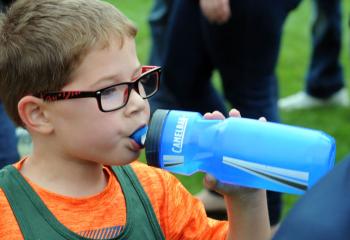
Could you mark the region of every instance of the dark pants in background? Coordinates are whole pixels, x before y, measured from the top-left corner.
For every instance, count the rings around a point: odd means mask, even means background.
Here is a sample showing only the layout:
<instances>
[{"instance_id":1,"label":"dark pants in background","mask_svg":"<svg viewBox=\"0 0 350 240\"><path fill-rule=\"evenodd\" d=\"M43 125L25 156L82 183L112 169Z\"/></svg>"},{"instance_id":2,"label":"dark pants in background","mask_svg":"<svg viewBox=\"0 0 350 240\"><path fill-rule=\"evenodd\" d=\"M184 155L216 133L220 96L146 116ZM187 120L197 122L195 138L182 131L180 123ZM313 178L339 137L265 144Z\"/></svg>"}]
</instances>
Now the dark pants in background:
<instances>
[{"instance_id":1,"label":"dark pants in background","mask_svg":"<svg viewBox=\"0 0 350 240\"><path fill-rule=\"evenodd\" d=\"M152 111L158 108L178 109L198 111L203 113L209 111L217 110L227 113L227 103L240 111L243 117L254 118L265 116L268 121L279 122L277 105L278 95L278 88L275 73L279 50L283 25L289 12L298 4L300 0L273 0L259 1L251 0L231 1L232 16L229 22L222 25L210 24L201 13L198 1L174 0L167 24L167 28L164 53L160 62L163 67L161 90L150 100ZM279 220L281 209L281 197L279 193L269 192L268 195L271 224L276 224ZM211 81L211 77L214 69L218 70L222 78L223 97L214 88Z\"/></svg>"}]
</instances>

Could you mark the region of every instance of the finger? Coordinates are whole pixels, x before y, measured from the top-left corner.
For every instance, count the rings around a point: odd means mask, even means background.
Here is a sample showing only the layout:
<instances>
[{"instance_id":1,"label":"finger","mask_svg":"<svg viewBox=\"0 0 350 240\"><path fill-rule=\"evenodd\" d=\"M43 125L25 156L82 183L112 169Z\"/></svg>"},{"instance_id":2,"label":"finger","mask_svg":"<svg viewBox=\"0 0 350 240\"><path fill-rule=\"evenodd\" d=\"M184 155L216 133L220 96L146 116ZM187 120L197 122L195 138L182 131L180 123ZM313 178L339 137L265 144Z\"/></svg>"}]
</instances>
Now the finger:
<instances>
[{"instance_id":1,"label":"finger","mask_svg":"<svg viewBox=\"0 0 350 240\"><path fill-rule=\"evenodd\" d=\"M223 24L227 22L230 18L231 17L229 13L225 12L223 12L223 13L220 17L219 21L218 22L219 24Z\"/></svg>"},{"instance_id":2,"label":"finger","mask_svg":"<svg viewBox=\"0 0 350 240\"><path fill-rule=\"evenodd\" d=\"M232 117L241 117L240 112L236 109L231 109L229 112L229 116Z\"/></svg>"},{"instance_id":3,"label":"finger","mask_svg":"<svg viewBox=\"0 0 350 240\"><path fill-rule=\"evenodd\" d=\"M216 9L216 11L212 13L211 19L213 23L220 24L224 23L225 21L225 12L224 14L223 9Z\"/></svg>"},{"instance_id":4,"label":"finger","mask_svg":"<svg viewBox=\"0 0 350 240\"><path fill-rule=\"evenodd\" d=\"M235 186L230 184L226 184L219 181L213 176L209 174L206 174L203 180L203 183L205 187L209 190L214 191L222 195L228 194L232 194L237 192L240 188L239 186Z\"/></svg>"},{"instance_id":5,"label":"finger","mask_svg":"<svg viewBox=\"0 0 350 240\"><path fill-rule=\"evenodd\" d=\"M206 188L210 190L214 190L216 186L217 182L217 181L212 175L208 174L206 174L203 180L203 183Z\"/></svg>"},{"instance_id":6,"label":"finger","mask_svg":"<svg viewBox=\"0 0 350 240\"><path fill-rule=\"evenodd\" d=\"M259 121L266 122L267 122L267 119L265 117L261 117L260 116Z\"/></svg>"},{"instance_id":7,"label":"finger","mask_svg":"<svg viewBox=\"0 0 350 240\"><path fill-rule=\"evenodd\" d=\"M215 23L219 25L226 23L228 19L225 15L221 15L217 17L214 22Z\"/></svg>"},{"instance_id":8,"label":"finger","mask_svg":"<svg viewBox=\"0 0 350 240\"><path fill-rule=\"evenodd\" d=\"M225 119L225 117L222 113L218 111L215 111L212 113L216 120L217 119Z\"/></svg>"},{"instance_id":9,"label":"finger","mask_svg":"<svg viewBox=\"0 0 350 240\"><path fill-rule=\"evenodd\" d=\"M226 22L230 19L231 15L230 2L227 0L223 0L220 5L220 10L217 12L220 12L219 16L220 14L219 20L221 24L225 23Z\"/></svg>"},{"instance_id":10,"label":"finger","mask_svg":"<svg viewBox=\"0 0 350 240\"><path fill-rule=\"evenodd\" d=\"M225 119L225 117L222 113L218 111L214 111L213 113L208 113L204 114L204 118L210 120L219 120L217 119L221 120Z\"/></svg>"},{"instance_id":11,"label":"finger","mask_svg":"<svg viewBox=\"0 0 350 240\"><path fill-rule=\"evenodd\" d=\"M207 14L205 15L209 23L210 22L211 24L215 24L216 22L216 18L209 13L210 14Z\"/></svg>"},{"instance_id":12,"label":"finger","mask_svg":"<svg viewBox=\"0 0 350 240\"><path fill-rule=\"evenodd\" d=\"M205 187L209 190L214 191L222 195L227 195L234 196L234 195L242 197L247 196L246 194L251 194L251 193L259 191L259 189L247 187L244 187L221 182L219 181L213 176L209 174L206 174L203 180L203 183Z\"/></svg>"},{"instance_id":13,"label":"finger","mask_svg":"<svg viewBox=\"0 0 350 240\"><path fill-rule=\"evenodd\" d=\"M200 2L200 6L203 13L206 17L209 22L213 24L221 24L227 21L227 4L228 3L224 2L228 0L208 0L210 1L201 0Z\"/></svg>"}]
</instances>

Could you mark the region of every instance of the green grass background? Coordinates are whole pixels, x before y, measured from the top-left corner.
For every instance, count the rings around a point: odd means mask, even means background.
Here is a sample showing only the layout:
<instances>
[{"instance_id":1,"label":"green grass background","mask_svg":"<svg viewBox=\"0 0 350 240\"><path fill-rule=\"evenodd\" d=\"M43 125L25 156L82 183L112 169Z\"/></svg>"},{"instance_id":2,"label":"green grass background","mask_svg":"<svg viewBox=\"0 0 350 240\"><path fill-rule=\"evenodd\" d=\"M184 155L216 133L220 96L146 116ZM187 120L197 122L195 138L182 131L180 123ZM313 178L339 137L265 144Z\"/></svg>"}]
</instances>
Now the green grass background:
<instances>
[{"instance_id":1,"label":"green grass background","mask_svg":"<svg viewBox=\"0 0 350 240\"><path fill-rule=\"evenodd\" d=\"M304 0L295 11L290 14L285 25L278 65L276 71L279 78L279 88L281 97L287 96L303 89L304 83L304 76L308 66L310 51L310 23L312 19L312 1L308 0ZM309 110L304 110L289 112L281 112L282 122L290 124L319 129L324 131L335 137L337 144L337 161L340 161L350 150L350 113L348 109L339 107L328 107ZM148 17L153 0L109 0L126 14L129 18L135 22L139 29L138 35L136 39L140 61L146 64L149 54L151 41L149 32ZM343 7L343 40L341 56L341 61L343 65L345 78L348 83L349 77L349 44L350 46L348 22L350 10L350 1L342 1ZM202 189L202 174L197 174L190 177L178 176L182 182L192 193L196 193ZM298 198L298 196L285 194L283 198L284 202L283 215L285 215ZM216 73L213 80L216 87L220 90L220 79Z\"/></svg>"}]
</instances>

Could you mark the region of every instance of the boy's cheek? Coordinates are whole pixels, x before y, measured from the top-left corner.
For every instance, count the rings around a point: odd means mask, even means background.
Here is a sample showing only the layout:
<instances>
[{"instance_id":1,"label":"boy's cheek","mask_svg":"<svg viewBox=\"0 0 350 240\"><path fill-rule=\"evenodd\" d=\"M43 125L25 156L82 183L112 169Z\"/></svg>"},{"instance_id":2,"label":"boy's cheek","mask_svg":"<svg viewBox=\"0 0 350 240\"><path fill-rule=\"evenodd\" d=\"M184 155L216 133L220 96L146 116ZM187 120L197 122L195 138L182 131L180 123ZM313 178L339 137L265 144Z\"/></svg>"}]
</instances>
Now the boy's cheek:
<instances>
[{"instance_id":1,"label":"boy's cheek","mask_svg":"<svg viewBox=\"0 0 350 240\"><path fill-rule=\"evenodd\" d=\"M148 122L150 119L150 114L151 116L150 111L150 105L148 99L146 99L145 103L146 101L145 105L146 103L145 111L147 116Z\"/></svg>"}]
</instances>

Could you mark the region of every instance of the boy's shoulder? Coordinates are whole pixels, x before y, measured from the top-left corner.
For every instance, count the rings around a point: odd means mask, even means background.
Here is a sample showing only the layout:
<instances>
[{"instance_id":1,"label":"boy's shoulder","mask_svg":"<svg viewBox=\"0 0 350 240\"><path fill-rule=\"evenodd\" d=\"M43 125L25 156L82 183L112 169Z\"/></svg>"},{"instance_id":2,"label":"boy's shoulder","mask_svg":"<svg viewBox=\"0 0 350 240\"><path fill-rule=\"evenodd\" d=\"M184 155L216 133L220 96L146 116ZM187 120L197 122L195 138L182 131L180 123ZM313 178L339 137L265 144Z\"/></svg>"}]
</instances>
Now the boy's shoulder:
<instances>
[{"instance_id":1,"label":"boy's shoulder","mask_svg":"<svg viewBox=\"0 0 350 240\"><path fill-rule=\"evenodd\" d=\"M132 162L130 165L136 174L138 179L147 192L150 191L155 191L159 194L164 194L172 190L169 189L173 189L177 187L184 188L179 180L171 173L162 169L150 166L146 164L139 161Z\"/></svg>"},{"instance_id":2,"label":"boy's shoulder","mask_svg":"<svg viewBox=\"0 0 350 240\"><path fill-rule=\"evenodd\" d=\"M172 178L175 178L172 174L162 169L153 167L146 164L142 162L138 161L134 161L134 162L130 164L130 165L136 174L139 180L145 181L143 180L161 181L165 181Z\"/></svg>"},{"instance_id":3,"label":"boy's shoulder","mask_svg":"<svg viewBox=\"0 0 350 240\"><path fill-rule=\"evenodd\" d=\"M3 189L3 184L5 184L5 177L7 176L7 172L5 168L4 168L0 170L0 215L3 216L2 213L3 208L8 205L8 203L5 193Z\"/></svg>"},{"instance_id":4,"label":"boy's shoulder","mask_svg":"<svg viewBox=\"0 0 350 240\"><path fill-rule=\"evenodd\" d=\"M8 202L5 194L2 188L0 186L0 215L3 216L5 208L6 209L11 210L10 206ZM6 210L5 212L7 212Z\"/></svg>"},{"instance_id":5,"label":"boy's shoulder","mask_svg":"<svg viewBox=\"0 0 350 240\"><path fill-rule=\"evenodd\" d=\"M12 239L22 239L18 225L15 217L13 214L12 209L3 190L1 186L0 187L0 233L1 239L10 239L8 238L2 238L5 236L11 235L11 237L16 237ZM1 170L0 172L0 176L4 176L5 171ZM0 177L0 183L2 178L3 177Z\"/></svg>"},{"instance_id":6,"label":"boy's shoulder","mask_svg":"<svg viewBox=\"0 0 350 240\"><path fill-rule=\"evenodd\" d=\"M13 187L14 186L12 181L11 180L11 171L16 171L16 168L12 165L8 165L0 169L0 216L4 216L2 214L4 209L10 209L10 206L7 199L6 192L6 191L10 191L14 190L15 191L17 189L12 189Z\"/></svg>"},{"instance_id":7,"label":"boy's shoulder","mask_svg":"<svg viewBox=\"0 0 350 240\"><path fill-rule=\"evenodd\" d=\"M10 171L14 169L15 168L11 165L8 165L6 166L1 169L0 170L0 189L2 189L4 184L6 184L6 179L7 181L10 175Z\"/></svg>"}]
</instances>

